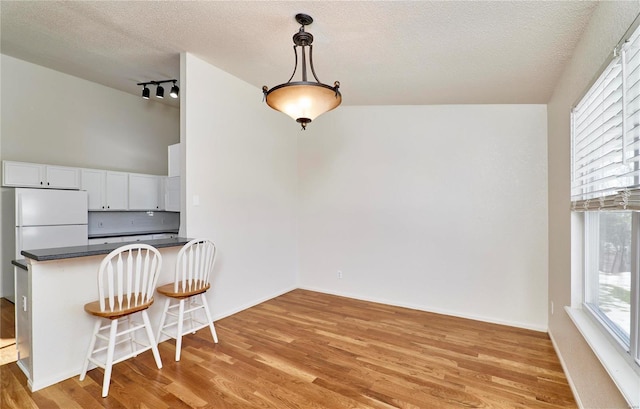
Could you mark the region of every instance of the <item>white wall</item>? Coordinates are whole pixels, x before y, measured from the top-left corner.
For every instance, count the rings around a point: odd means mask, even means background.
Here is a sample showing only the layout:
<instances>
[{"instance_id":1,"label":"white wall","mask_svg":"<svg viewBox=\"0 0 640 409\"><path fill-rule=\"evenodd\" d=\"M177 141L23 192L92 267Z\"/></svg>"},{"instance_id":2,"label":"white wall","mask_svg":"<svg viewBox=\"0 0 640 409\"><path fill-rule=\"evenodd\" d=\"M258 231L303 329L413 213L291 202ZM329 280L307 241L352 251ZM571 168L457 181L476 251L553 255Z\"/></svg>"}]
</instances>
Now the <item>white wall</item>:
<instances>
[{"instance_id":1,"label":"white wall","mask_svg":"<svg viewBox=\"0 0 640 409\"><path fill-rule=\"evenodd\" d=\"M282 114L272 111L262 102L262 91L189 54L183 54L181 60L182 108L181 139L183 156L182 167L185 199L181 234L190 237L206 237L214 240L220 252L211 291L207 293L214 318L225 316L288 291L296 287L296 170L297 127Z\"/></svg>"},{"instance_id":2,"label":"white wall","mask_svg":"<svg viewBox=\"0 0 640 409\"><path fill-rule=\"evenodd\" d=\"M321 117L299 135L299 274L302 287L359 298L542 330L547 329L547 208L546 107L542 105L453 105L449 106L344 106ZM337 270L343 271L343 279L337 279Z\"/></svg>"},{"instance_id":3,"label":"white wall","mask_svg":"<svg viewBox=\"0 0 640 409\"><path fill-rule=\"evenodd\" d=\"M2 68L1 89L2 107L1 140L2 146L1 159L134 172L167 175L167 146L179 142L179 109L110 88L4 55L0 55Z\"/></svg>"},{"instance_id":4,"label":"white wall","mask_svg":"<svg viewBox=\"0 0 640 409\"><path fill-rule=\"evenodd\" d=\"M581 96L626 30L640 11L640 1L617 2L601 2L595 11L585 32L560 80L548 105L549 206L549 301L555 303L554 314L549 314L549 332L556 344L558 353L565 366L578 398L586 408L622 408L628 405L562 307L571 305L571 234L570 189L570 108Z\"/></svg>"}]
</instances>

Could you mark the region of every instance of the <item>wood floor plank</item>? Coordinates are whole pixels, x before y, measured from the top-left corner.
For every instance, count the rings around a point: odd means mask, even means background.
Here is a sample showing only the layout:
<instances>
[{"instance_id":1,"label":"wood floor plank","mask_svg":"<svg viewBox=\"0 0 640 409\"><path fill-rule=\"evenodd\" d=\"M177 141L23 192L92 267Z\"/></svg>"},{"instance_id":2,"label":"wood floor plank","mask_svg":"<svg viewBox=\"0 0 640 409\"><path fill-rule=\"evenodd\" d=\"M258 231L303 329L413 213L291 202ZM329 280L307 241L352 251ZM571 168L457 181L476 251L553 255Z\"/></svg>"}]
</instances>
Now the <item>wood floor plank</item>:
<instances>
[{"instance_id":1,"label":"wood floor plank","mask_svg":"<svg viewBox=\"0 0 640 409\"><path fill-rule=\"evenodd\" d=\"M164 368L158 369L151 353L147 352L114 366L109 396L101 399L102 369L93 369L82 383L75 377L34 393L28 391L25 377L14 362L0 367L1 405L2 409L61 408L248 409L303 409L476 408L499 408L546 409L575 408L576 404L548 335L544 333L345 298L303 290L296 290L215 322L220 342L215 345L207 328L183 338L181 362L174 362L175 340L158 345ZM12 324L12 305L0 303L3 326Z\"/></svg>"}]
</instances>

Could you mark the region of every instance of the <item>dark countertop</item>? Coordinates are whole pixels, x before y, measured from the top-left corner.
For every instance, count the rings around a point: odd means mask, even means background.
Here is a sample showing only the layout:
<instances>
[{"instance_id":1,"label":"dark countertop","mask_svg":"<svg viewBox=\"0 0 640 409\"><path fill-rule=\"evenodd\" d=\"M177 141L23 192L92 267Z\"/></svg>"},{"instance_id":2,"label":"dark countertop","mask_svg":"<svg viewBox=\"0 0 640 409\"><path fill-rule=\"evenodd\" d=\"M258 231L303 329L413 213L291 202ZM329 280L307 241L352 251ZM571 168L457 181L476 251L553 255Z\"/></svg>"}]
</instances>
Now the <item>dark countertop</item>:
<instances>
[{"instance_id":1,"label":"dark countertop","mask_svg":"<svg viewBox=\"0 0 640 409\"><path fill-rule=\"evenodd\" d=\"M150 240L146 240L139 242L126 242L88 245L68 247L55 248L31 250L24 250L20 253L28 258L38 261L45 261L99 255L105 255L109 253L113 250L121 246L132 243L144 243L159 248L182 246L192 239L179 237L175 238ZM15 264L21 262L25 263L25 260L15 260L11 262L17 266L23 268L21 265Z\"/></svg>"},{"instance_id":2,"label":"dark countertop","mask_svg":"<svg viewBox=\"0 0 640 409\"><path fill-rule=\"evenodd\" d=\"M24 270L28 270L27 263L25 259L20 259L18 260L12 260L12 264Z\"/></svg>"}]
</instances>

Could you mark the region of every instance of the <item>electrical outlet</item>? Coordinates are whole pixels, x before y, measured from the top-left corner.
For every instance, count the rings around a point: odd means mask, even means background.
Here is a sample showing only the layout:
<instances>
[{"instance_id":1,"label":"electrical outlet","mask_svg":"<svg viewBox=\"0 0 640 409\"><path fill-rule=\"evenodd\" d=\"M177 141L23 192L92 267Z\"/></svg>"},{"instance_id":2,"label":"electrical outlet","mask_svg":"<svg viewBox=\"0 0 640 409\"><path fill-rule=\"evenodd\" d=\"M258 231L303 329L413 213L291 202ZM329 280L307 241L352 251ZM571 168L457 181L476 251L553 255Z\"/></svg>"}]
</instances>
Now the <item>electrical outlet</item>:
<instances>
[{"instance_id":1,"label":"electrical outlet","mask_svg":"<svg viewBox=\"0 0 640 409\"><path fill-rule=\"evenodd\" d=\"M338 279L342 279L343 278L343 274L342 271L338 270L337 273L337 277Z\"/></svg>"}]
</instances>

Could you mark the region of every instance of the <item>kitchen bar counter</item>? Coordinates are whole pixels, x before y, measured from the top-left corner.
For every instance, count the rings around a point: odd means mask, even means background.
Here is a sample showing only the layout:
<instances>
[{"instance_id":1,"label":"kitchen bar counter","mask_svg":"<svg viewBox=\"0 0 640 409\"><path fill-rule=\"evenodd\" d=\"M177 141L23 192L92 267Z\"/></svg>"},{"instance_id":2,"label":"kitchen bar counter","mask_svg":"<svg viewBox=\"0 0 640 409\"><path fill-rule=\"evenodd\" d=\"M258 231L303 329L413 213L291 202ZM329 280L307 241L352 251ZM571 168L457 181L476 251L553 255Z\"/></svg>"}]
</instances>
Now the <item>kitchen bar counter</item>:
<instances>
[{"instance_id":1,"label":"kitchen bar counter","mask_svg":"<svg viewBox=\"0 0 640 409\"><path fill-rule=\"evenodd\" d=\"M109 253L113 250L119 247L130 243L128 242L122 242L118 243L110 243L68 247L33 250L23 250L21 254L30 259L38 261L43 261L65 259L80 257L100 255L105 255ZM149 240L145 240L144 243L160 248L182 246L191 239L178 237L176 238Z\"/></svg>"},{"instance_id":2,"label":"kitchen bar counter","mask_svg":"<svg viewBox=\"0 0 640 409\"><path fill-rule=\"evenodd\" d=\"M98 299L97 278L99 266L105 255L125 243L114 243L24 251L25 260L14 260L16 285L16 344L18 352L18 365L27 377L29 389L35 391L72 377L79 375L90 342L94 318L84 311L84 305ZM173 282L175 265L178 252L189 239L184 238L139 241L157 247L162 257L162 263L157 285ZM161 301L150 305L148 312L153 329L158 327L162 311Z\"/></svg>"}]
</instances>

